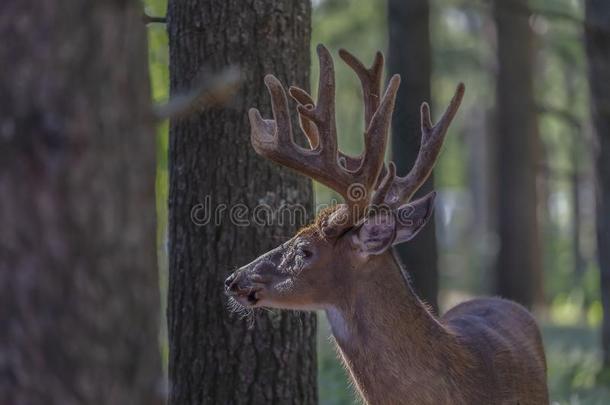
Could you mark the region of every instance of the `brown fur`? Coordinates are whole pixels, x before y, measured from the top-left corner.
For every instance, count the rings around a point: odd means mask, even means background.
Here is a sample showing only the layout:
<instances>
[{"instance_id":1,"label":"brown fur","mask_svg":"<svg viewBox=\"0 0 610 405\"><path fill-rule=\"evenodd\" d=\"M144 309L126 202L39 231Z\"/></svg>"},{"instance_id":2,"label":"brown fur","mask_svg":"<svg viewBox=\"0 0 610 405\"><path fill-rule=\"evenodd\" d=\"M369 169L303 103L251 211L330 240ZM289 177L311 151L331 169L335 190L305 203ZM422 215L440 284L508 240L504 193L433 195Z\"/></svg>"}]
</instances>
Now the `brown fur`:
<instances>
[{"instance_id":1,"label":"brown fur","mask_svg":"<svg viewBox=\"0 0 610 405\"><path fill-rule=\"evenodd\" d=\"M391 250L379 255L362 256L351 241L356 231L352 230L335 240L328 240L321 237L320 227L335 208L323 211L313 224L303 229L291 240L239 270L233 280L241 290L257 290L257 302L239 301L246 305L298 309L326 309L341 357L365 404L510 404L531 405L548 404L545 356L539 332L533 317L518 304L498 298L475 299L456 306L440 318L436 318L413 292ZM298 267L300 244L314 251L314 260Z\"/></svg>"},{"instance_id":2,"label":"brown fur","mask_svg":"<svg viewBox=\"0 0 610 405\"><path fill-rule=\"evenodd\" d=\"M359 279L350 286L338 306L348 330L348 336L337 336L336 340L344 361L361 395L368 404L548 404L544 351L539 332L531 315L518 304L497 298L477 299L459 305L437 320L408 286L394 257L389 253L376 259L369 278ZM330 313L329 317L334 333L337 326L336 315Z\"/></svg>"},{"instance_id":3,"label":"brown fur","mask_svg":"<svg viewBox=\"0 0 610 405\"><path fill-rule=\"evenodd\" d=\"M297 232L295 236L308 235L314 236L322 238L322 229L323 225L327 222L329 218L341 205L333 205L324 208L319 211L318 214L312 223L302 228Z\"/></svg>"}]
</instances>

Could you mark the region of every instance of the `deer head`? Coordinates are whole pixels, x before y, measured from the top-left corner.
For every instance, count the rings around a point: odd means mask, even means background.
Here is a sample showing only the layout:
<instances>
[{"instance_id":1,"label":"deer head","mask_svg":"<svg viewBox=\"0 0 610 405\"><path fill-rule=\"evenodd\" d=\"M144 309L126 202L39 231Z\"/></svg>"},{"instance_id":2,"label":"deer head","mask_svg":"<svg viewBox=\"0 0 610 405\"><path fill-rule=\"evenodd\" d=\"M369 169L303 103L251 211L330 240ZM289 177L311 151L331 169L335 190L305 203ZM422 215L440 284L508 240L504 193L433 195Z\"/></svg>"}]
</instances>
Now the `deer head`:
<instances>
[{"instance_id":1,"label":"deer head","mask_svg":"<svg viewBox=\"0 0 610 405\"><path fill-rule=\"evenodd\" d=\"M241 304L250 307L260 306L293 309L324 309L340 298L358 278L369 277L385 259L392 246L409 241L424 227L433 210L434 192L414 201L409 201L429 176L439 153L448 127L458 109L464 93L464 86L460 84L449 106L439 122L432 126L428 104L422 104L421 115L422 138L419 154L411 171L404 177L397 176L394 163L385 166L384 157L400 76L393 75L384 94L380 93L383 57L379 51L371 67L367 68L345 49L339 52L340 56L355 72L361 83L364 102L364 152L356 158L338 151L335 121L335 82L333 60L328 50L320 44L317 48L320 67L320 76L317 102L304 90L294 87L289 88L289 94L297 103L301 127L309 142L309 148L303 148L294 142L286 94L280 82L271 74L264 79L272 100L273 120L263 119L257 109L251 109L249 113L252 145L258 154L318 181L336 191L344 198L344 202L321 212L314 223L298 232L293 238L233 273L226 281L226 292Z\"/></svg>"}]
</instances>

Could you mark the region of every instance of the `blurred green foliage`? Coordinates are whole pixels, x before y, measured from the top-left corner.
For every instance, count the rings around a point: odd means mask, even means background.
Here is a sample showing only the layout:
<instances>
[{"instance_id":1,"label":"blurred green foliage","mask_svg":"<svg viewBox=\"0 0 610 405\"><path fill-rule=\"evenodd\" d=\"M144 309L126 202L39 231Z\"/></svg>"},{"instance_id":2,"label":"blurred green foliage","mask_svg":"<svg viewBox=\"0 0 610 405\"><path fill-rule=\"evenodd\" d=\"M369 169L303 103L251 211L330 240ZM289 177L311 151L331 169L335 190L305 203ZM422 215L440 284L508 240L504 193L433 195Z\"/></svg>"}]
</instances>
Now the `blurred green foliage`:
<instances>
[{"instance_id":1,"label":"blurred green foliage","mask_svg":"<svg viewBox=\"0 0 610 405\"><path fill-rule=\"evenodd\" d=\"M543 332L547 359L549 387L553 404L572 405L603 405L608 403L610 398L610 389L606 386L597 384L598 374L601 364L601 355L600 344L597 333L585 326L549 326L543 327Z\"/></svg>"},{"instance_id":2,"label":"blurred green foliage","mask_svg":"<svg viewBox=\"0 0 610 405\"><path fill-rule=\"evenodd\" d=\"M529 20L537 35L536 94L540 112L539 125L542 147L540 160L541 196L540 212L545 289L548 306L538 314L542 324L548 360L551 397L556 404L602 404L610 402L610 390L599 383L600 356L598 332L602 312L598 290L599 276L595 260L595 250L588 89L581 27L577 22L584 17L581 0L531 0L534 15ZM472 295L489 293L491 258L495 247L493 235L477 231L478 222L493 221L493 214L479 212L473 194L480 168L472 164L480 147L490 135L495 93L495 32L489 2L484 0L431 0L431 33L433 48L432 106L436 117L447 103L457 83L463 81L467 88L466 99L453 125L436 170L436 186L444 200L443 211L436 213L440 218L441 302L447 307ZM347 48L368 65L377 50L387 50L386 0L314 0L312 20L312 93L317 95L318 68L314 45L324 42L336 56L338 48ZM362 148L363 112L359 83L355 75L336 57L337 81L337 121L340 147L347 153L358 154ZM324 315L320 314L320 331L318 345L320 404L356 404L353 390L328 338L330 333ZM166 229L167 225L167 127L166 123L159 126L157 138L158 154L157 187L159 266L164 300L167 281ZM169 91L167 38L164 25L148 25L150 69L153 99L157 102L166 101ZM579 249L583 262L582 270L577 272L573 235L574 215L578 215L581 236ZM166 0L145 0L146 12L152 16L165 16ZM339 197L325 187L315 184L317 203L323 203ZM574 213L573 184L575 176L579 180L580 212ZM164 330L161 341L166 358L167 347ZM161 317L165 325L165 305ZM485 174L493 181L493 172Z\"/></svg>"}]
</instances>

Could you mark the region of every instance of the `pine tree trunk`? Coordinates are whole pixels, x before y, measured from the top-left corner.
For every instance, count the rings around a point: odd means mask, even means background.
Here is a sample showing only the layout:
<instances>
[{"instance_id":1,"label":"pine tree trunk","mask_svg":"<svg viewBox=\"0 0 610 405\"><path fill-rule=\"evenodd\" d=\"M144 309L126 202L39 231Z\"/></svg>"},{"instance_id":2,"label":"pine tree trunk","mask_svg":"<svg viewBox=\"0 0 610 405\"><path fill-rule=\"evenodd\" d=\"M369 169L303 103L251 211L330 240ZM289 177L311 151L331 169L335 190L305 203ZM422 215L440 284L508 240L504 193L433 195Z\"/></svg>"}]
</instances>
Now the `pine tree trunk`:
<instances>
[{"instance_id":1,"label":"pine tree trunk","mask_svg":"<svg viewBox=\"0 0 610 405\"><path fill-rule=\"evenodd\" d=\"M49 404L160 404L161 374L158 341L159 302L155 242L155 145L152 125L145 36L140 4L134 1L58 1L4 0L0 6L0 61L3 71L0 87L0 347L0 403L16 405Z\"/></svg>"},{"instance_id":2,"label":"pine tree trunk","mask_svg":"<svg viewBox=\"0 0 610 405\"><path fill-rule=\"evenodd\" d=\"M397 174L404 176L412 167L419 151L421 137L420 116L421 102L430 101L431 95L430 83L431 79L431 47L429 29L429 7L428 0L405 1L401 0L388 0L389 45L388 58L388 72L401 74L401 85L398 93L392 128L392 155L397 167ZM432 218L415 239L396 248L399 255L409 273L417 295L438 311L438 257L434 222ZM416 198L432 191L434 182L433 176L430 177L417 193Z\"/></svg>"},{"instance_id":3,"label":"pine tree trunk","mask_svg":"<svg viewBox=\"0 0 610 405\"><path fill-rule=\"evenodd\" d=\"M540 249L537 215L537 195L536 188L538 145L538 134L533 82L534 34L529 23L529 11L526 0L494 0L494 11L498 36L498 58L499 70L497 80L497 149L498 177L497 181L498 205L498 227L500 246L496 269L496 293L531 308L542 298L542 273L539 253Z\"/></svg>"},{"instance_id":4,"label":"pine tree trunk","mask_svg":"<svg viewBox=\"0 0 610 405\"><path fill-rule=\"evenodd\" d=\"M271 116L269 97L263 82L264 74L273 73L285 84L309 88L310 3L306 0L258 1L228 0L170 0L168 10L171 92L176 94L190 87L202 68L221 70L232 64L241 68L243 83L238 94L229 105L210 108L183 120L174 120L170 126L169 271L168 311L170 400L171 404L313 404L317 402L315 337L316 327L315 313L301 313L256 311L252 325L229 311L223 289L223 281L235 268L246 264L264 252L286 240L304 223L302 219L294 223L240 226L241 220L252 219L254 207L264 204L277 209L281 204L303 204L310 215L312 211L312 190L310 181L269 162L255 154L249 140L250 128L246 112L252 107L259 108L267 117ZM205 216L211 212L218 213L206 225ZM197 210L197 221L190 219L193 208ZM245 215L238 214L239 207L250 209Z\"/></svg>"},{"instance_id":5,"label":"pine tree trunk","mask_svg":"<svg viewBox=\"0 0 610 405\"><path fill-rule=\"evenodd\" d=\"M604 352L604 365L606 369L610 368L610 4L605 0L586 0L586 47L589 64L589 76L591 96L591 104L596 135L595 163L596 179L596 196L597 252L600 270L602 303L604 312L602 328L602 341Z\"/></svg>"}]
</instances>

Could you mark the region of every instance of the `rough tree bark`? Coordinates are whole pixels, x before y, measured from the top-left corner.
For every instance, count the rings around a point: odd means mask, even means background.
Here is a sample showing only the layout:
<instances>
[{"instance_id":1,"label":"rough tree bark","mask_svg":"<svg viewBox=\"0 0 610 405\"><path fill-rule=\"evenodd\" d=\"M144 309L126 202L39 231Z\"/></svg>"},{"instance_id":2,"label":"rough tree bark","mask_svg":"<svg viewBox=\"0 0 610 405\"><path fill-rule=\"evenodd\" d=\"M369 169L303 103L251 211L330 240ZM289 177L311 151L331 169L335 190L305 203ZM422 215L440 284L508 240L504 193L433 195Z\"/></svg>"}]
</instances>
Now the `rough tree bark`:
<instances>
[{"instance_id":1,"label":"rough tree bark","mask_svg":"<svg viewBox=\"0 0 610 405\"><path fill-rule=\"evenodd\" d=\"M602 303L604 311L602 329L602 341L604 352L604 366L608 375L610 367L610 200L610 4L605 0L586 0L586 19L587 23L585 31L586 44L589 66L589 75L593 121L596 134L595 164L596 178L596 196L597 252L600 270Z\"/></svg>"},{"instance_id":2,"label":"rough tree bark","mask_svg":"<svg viewBox=\"0 0 610 405\"><path fill-rule=\"evenodd\" d=\"M431 95L430 83L431 79L431 48L429 28L429 0L406 1L402 0L388 0L389 47L388 54L388 72L401 74L401 85L397 98L392 127L392 157L397 166L397 173L404 176L411 168L418 154L421 136L420 119L420 106L423 101L430 101ZM412 242L400 245L396 249L408 272L415 290L420 297L438 311L438 257L434 222L431 218L429 223ZM430 177L415 196L421 196L431 191L434 183L433 176Z\"/></svg>"},{"instance_id":3,"label":"rough tree bark","mask_svg":"<svg viewBox=\"0 0 610 405\"><path fill-rule=\"evenodd\" d=\"M263 82L265 73L274 73L283 83L309 87L310 2L306 0L261 1L223 0L169 0L168 12L171 93L176 93L188 88L202 68L220 70L235 64L242 70L243 84L235 100L228 106L211 108L184 120L174 120L170 126L169 273L168 307L170 402L174 404L311 404L317 403L315 337L316 326L315 313L257 312L252 326L228 311L223 281L238 266L245 265L257 256L284 241L303 224L302 220L295 223L241 226L231 219L231 207L234 219L252 219L253 211L239 215L234 208L244 204L251 209L262 204L277 208L282 203L303 204L309 214L312 210L312 190L310 181L257 156L250 144L247 112L250 107L258 107L268 118L271 114L269 97ZM213 217L207 225L202 223L208 210L219 213L219 223ZM190 219L193 208L197 211L197 222ZM218 209L223 203L228 207L222 214Z\"/></svg>"},{"instance_id":4,"label":"rough tree bark","mask_svg":"<svg viewBox=\"0 0 610 405\"><path fill-rule=\"evenodd\" d=\"M537 215L536 169L538 152L538 132L533 83L534 35L529 23L530 14L526 0L494 0L494 13L498 37L498 65L496 105L497 111L497 153L498 172L497 187L498 227L500 246L496 267L496 294L516 301L531 308L542 299L542 273L539 253L540 249Z\"/></svg>"},{"instance_id":5,"label":"rough tree bark","mask_svg":"<svg viewBox=\"0 0 610 405\"><path fill-rule=\"evenodd\" d=\"M51 0L41 3L29 0L4 0L0 6L0 37L7 39L0 47L0 62L3 72L0 82L0 325L0 404L160 404L161 374L158 340L159 303L155 241L155 147L151 116L145 33L141 18L141 5L135 1L107 1Z\"/></svg>"}]
</instances>

